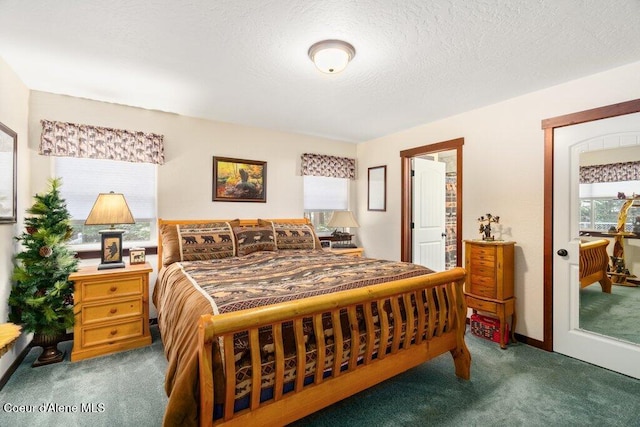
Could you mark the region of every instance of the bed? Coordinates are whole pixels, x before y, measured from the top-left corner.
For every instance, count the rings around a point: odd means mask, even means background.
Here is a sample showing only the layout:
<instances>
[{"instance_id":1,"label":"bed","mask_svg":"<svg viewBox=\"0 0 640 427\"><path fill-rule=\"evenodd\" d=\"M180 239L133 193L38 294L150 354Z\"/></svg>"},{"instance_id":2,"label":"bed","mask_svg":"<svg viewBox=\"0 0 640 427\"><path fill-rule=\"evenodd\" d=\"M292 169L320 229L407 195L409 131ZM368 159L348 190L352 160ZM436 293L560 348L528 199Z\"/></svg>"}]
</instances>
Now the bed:
<instances>
[{"instance_id":1,"label":"bed","mask_svg":"<svg viewBox=\"0 0 640 427\"><path fill-rule=\"evenodd\" d=\"M608 275L609 257L607 249L610 240L604 239L594 240L596 241L585 242L581 242L579 248L579 279L581 289L597 282L599 283L604 293L611 293L612 282Z\"/></svg>"},{"instance_id":2,"label":"bed","mask_svg":"<svg viewBox=\"0 0 640 427\"><path fill-rule=\"evenodd\" d=\"M323 251L313 229L306 219L248 220L159 220L158 255L160 269L153 297L168 365L164 387L169 398L163 425L285 425L447 352L452 354L456 376L469 380L471 357L464 341L466 310L463 294L464 269L457 268L444 272L436 272L413 264L353 257Z\"/></svg>"}]
</instances>

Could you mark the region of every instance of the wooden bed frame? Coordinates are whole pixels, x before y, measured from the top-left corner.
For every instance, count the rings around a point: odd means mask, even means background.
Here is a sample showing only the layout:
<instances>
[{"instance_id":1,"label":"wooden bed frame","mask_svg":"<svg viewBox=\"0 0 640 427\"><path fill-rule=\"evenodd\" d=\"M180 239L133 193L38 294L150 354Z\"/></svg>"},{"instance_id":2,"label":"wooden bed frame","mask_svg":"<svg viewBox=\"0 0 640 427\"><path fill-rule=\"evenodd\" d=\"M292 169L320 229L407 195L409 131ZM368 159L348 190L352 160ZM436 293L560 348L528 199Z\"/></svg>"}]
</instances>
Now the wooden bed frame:
<instances>
[{"instance_id":1,"label":"wooden bed frame","mask_svg":"<svg viewBox=\"0 0 640 427\"><path fill-rule=\"evenodd\" d=\"M599 282L603 292L607 293L611 293L612 282L607 273L609 264L609 256L607 252L607 247L610 242L606 238L594 241L580 243L579 270L580 287L584 288L596 282Z\"/></svg>"},{"instance_id":2,"label":"wooden bed frame","mask_svg":"<svg viewBox=\"0 0 640 427\"><path fill-rule=\"evenodd\" d=\"M463 294L465 270L460 267L447 271L288 302L223 314L202 316L199 323L199 383L200 397L199 422L201 426L218 425L285 425L341 400L449 351L453 357L456 376L465 379L470 379L471 357L464 340L467 310ZM318 339L316 370L313 383L305 384L303 375L296 376L294 388L291 392L284 392L284 367L283 323L292 323L295 337L297 372L304 372L305 360L305 345L303 341L303 319L311 319L316 337L324 337L322 318L328 314L336 325L346 313L350 329L357 336L365 332L358 329L357 308L361 307L366 327L366 343L364 355L352 352L346 366L341 366L344 339L340 328L334 328L335 357L332 367L328 372L323 369L326 361L324 339ZM249 408L234 413L236 369L233 348L234 333L248 332L251 348L259 349L259 329L268 326L273 328L275 355L275 382L272 399L260 402L260 393L251 393ZM417 300L429 308L427 316L424 310L407 310L404 325L413 325L403 338L401 328L390 327L390 319L385 310L379 310L380 343L391 342L386 352L374 352L374 319L372 307L389 304L393 318L400 320L402 307L414 307ZM213 358L223 358L217 351L221 342L224 350L225 396L216 396L216 401L224 401L223 419L213 420L214 401ZM252 377L252 390L260 390L261 381L260 356L259 351L251 351ZM206 223L213 220L160 220L159 229L164 224ZM308 224L306 219L277 219L276 222ZM247 226L257 225L257 220L242 220L241 224ZM162 259L162 242L159 238L158 253L159 264Z\"/></svg>"}]
</instances>

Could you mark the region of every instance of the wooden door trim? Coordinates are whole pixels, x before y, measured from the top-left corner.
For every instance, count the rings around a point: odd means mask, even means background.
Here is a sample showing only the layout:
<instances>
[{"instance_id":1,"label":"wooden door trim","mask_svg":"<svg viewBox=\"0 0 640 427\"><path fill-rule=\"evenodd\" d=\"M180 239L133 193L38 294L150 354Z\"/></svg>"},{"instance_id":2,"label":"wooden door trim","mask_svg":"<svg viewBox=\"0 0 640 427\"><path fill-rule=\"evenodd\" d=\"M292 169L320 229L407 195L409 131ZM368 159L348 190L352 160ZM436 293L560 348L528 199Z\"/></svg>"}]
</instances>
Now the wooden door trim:
<instances>
[{"instance_id":1,"label":"wooden door trim","mask_svg":"<svg viewBox=\"0 0 640 427\"><path fill-rule=\"evenodd\" d=\"M462 258L462 196L463 168L462 147L464 143L464 138L455 139L408 149L400 151L401 163L401 260L405 262L412 262L412 244L411 221L412 203L411 192L411 158L421 155L451 150L456 150L456 167L457 179L456 186L457 190L456 199L457 204L456 227L456 242L457 266L461 266Z\"/></svg>"},{"instance_id":2,"label":"wooden door trim","mask_svg":"<svg viewBox=\"0 0 640 427\"><path fill-rule=\"evenodd\" d=\"M640 99L628 101L542 120L542 127L544 133L544 231L543 258L544 262L543 297L544 306L543 315L543 348L548 351L553 351L553 217L553 179L554 165L553 161L554 143L554 132L555 128L573 125L640 112Z\"/></svg>"}]
</instances>

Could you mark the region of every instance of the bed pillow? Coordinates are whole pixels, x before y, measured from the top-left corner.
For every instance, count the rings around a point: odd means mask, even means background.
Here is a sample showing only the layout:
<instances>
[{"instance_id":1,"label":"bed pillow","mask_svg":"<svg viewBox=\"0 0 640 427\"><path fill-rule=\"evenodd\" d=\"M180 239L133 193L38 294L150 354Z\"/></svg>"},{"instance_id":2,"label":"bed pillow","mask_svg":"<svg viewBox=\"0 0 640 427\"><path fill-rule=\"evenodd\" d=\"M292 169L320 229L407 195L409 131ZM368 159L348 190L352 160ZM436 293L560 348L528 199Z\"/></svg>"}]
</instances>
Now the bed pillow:
<instances>
[{"instance_id":1,"label":"bed pillow","mask_svg":"<svg viewBox=\"0 0 640 427\"><path fill-rule=\"evenodd\" d=\"M173 263L180 261L180 248L177 231L177 226L172 224L162 224L160 230L160 234L162 242L162 265L167 266Z\"/></svg>"},{"instance_id":2,"label":"bed pillow","mask_svg":"<svg viewBox=\"0 0 640 427\"><path fill-rule=\"evenodd\" d=\"M242 227L233 227L236 243L236 253L238 256L242 256L259 251L274 251L277 249L274 237L274 233L272 227L267 226L247 227Z\"/></svg>"},{"instance_id":3,"label":"bed pillow","mask_svg":"<svg viewBox=\"0 0 640 427\"><path fill-rule=\"evenodd\" d=\"M179 261L187 261L204 260L225 258L234 256L235 252L235 245L233 231L228 222L215 222L213 223L189 224L180 224L176 226L177 232L177 238L179 246Z\"/></svg>"},{"instance_id":4,"label":"bed pillow","mask_svg":"<svg viewBox=\"0 0 640 427\"><path fill-rule=\"evenodd\" d=\"M277 250L298 249L317 249L321 250L321 244L312 226L306 224L284 223L262 220L257 220L260 226L270 225L273 229Z\"/></svg>"}]
</instances>

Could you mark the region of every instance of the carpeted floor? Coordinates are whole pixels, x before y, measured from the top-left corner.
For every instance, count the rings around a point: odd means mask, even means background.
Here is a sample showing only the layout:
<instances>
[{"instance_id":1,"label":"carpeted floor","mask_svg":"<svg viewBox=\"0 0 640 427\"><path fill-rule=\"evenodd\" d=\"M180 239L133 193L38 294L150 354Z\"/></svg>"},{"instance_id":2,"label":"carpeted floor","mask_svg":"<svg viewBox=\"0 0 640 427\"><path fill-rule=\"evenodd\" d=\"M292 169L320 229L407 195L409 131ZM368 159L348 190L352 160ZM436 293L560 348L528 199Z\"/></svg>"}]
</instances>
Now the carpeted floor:
<instances>
[{"instance_id":1,"label":"carpeted floor","mask_svg":"<svg viewBox=\"0 0 640 427\"><path fill-rule=\"evenodd\" d=\"M467 342L473 358L471 382L455 378L451 357L447 354L297 422L294 426L640 426L640 381L557 354L545 352L522 344L510 345L507 350L501 350L497 344L467 334ZM66 362L34 369L29 366L41 349L33 349L0 393L0 426L160 426L167 399L162 388L166 364L157 330L152 327L154 343L149 347L74 363ZM49 405L47 413L38 411L41 404L77 405L78 413L55 412ZM11 412L20 405L35 406L35 413ZM81 412L83 405L93 404L94 412ZM71 341L60 345L69 351Z\"/></svg>"},{"instance_id":2,"label":"carpeted floor","mask_svg":"<svg viewBox=\"0 0 640 427\"><path fill-rule=\"evenodd\" d=\"M580 290L580 328L589 331L609 336L634 343L640 344L640 287L612 286L611 294L603 293L597 283Z\"/></svg>"}]
</instances>

